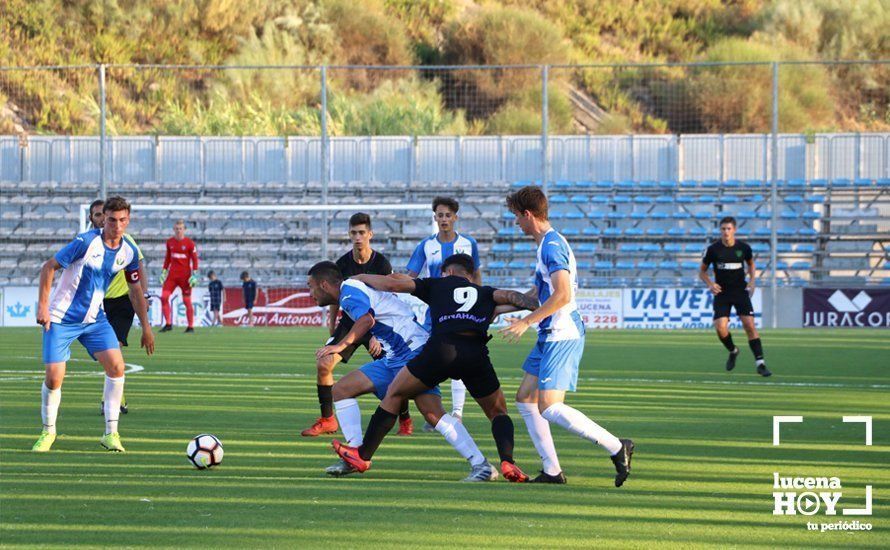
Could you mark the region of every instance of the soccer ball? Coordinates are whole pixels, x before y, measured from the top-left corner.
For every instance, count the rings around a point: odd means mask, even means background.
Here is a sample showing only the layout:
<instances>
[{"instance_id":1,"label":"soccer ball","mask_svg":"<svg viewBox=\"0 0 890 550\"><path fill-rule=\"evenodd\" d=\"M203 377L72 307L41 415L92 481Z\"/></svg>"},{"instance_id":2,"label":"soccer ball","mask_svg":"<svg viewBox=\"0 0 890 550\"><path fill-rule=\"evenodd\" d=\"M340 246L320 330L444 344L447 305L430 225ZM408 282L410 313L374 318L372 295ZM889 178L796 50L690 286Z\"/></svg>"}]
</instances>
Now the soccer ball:
<instances>
[{"instance_id":1,"label":"soccer ball","mask_svg":"<svg viewBox=\"0 0 890 550\"><path fill-rule=\"evenodd\" d=\"M187 456L189 461L198 469L205 469L219 465L222 461L224 453L222 444L216 436L209 434L201 434L194 437L189 443L187 447Z\"/></svg>"}]
</instances>

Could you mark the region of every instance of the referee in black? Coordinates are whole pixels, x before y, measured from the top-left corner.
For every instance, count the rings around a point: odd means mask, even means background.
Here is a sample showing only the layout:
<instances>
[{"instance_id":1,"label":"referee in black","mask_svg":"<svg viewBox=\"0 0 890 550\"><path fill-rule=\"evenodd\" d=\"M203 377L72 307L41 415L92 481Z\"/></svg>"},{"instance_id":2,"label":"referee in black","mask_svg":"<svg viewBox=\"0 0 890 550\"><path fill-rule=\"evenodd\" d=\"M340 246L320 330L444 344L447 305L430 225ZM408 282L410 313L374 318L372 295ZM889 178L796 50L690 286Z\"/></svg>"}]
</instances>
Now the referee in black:
<instances>
[{"instance_id":1,"label":"referee in black","mask_svg":"<svg viewBox=\"0 0 890 550\"><path fill-rule=\"evenodd\" d=\"M338 431L339 426L333 412L332 388L334 383L333 370L339 362L347 363L359 345L365 347L373 358L379 357L383 352L381 346L369 332L361 339L338 354L329 355L317 361L317 391L321 415L312 425L300 434L307 438ZM349 220L348 234L353 246L351 250L339 258L335 263L342 273L344 280L358 274L389 275L394 272L388 259L381 253L372 249L370 242L374 235L370 215L361 212L352 215ZM330 338L325 345L332 345L343 339L353 327L353 321L346 315L341 316L338 323L339 307L333 304L329 309L328 327ZM408 412L407 403L400 415L399 435L411 435L413 431L413 422Z\"/></svg>"},{"instance_id":2,"label":"referee in black","mask_svg":"<svg viewBox=\"0 0 890 550\"><path fill-rule=\"evenodd\" d=\"M740 319L748 338L749 346L754 355L757 374L767 377L772 375L765 365L762 343L754 322L754 311L750 297L754 294L756 270L751 247L746 243L735 238L737 223L733 217L724 217L720 221L721 238L710 244L704 253L698 275L714 295L714 324L718 337L730 354L725 365L727 372L734 369L739 352L729 331L729 318L733 307ZM715 281L710 280L709 271L712 265L714 269ZM745 274L746 268L749 276L747 284Z\"/></svg>"}]
</instances>

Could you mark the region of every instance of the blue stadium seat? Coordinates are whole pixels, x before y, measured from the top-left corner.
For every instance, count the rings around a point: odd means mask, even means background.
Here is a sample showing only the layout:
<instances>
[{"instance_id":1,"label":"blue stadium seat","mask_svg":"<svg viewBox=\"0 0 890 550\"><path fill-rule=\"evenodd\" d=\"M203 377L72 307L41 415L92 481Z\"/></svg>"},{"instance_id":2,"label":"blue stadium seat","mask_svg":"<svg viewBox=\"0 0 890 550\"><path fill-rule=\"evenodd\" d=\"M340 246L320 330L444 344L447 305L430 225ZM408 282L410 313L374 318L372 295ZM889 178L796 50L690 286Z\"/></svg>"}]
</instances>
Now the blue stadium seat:
<instances>
[{"instance_id":1,"label":"blue stadium seat","mask_svg":"<svg viewBox=\"0 0 890 550\"><path fill-rule=\"evenodd\" d=\"M812 228L802 228L797 231L798 236L799 235L804 236L814 236L818 235L818 231Z\"/></svg>"},{"instance_id":2,"label":"blue stadium seat","mask_svg":"<svg viewBox=\"0 0 890 550\"><path fill-rule=\"evenodd\" d=\"M661 195L657 197L656 196L655 202L658 204L670 204L674 202L674 200L672 196L668 195Z\"/></svg>"},{"instance_id":3,"label":"blue stadium seat","mask_svg":"<svg viewBox=\"0 0 890 550\"><path fill-rule=\"evenodd\" d=\"M649 218L649 217L648 213L639 211L637 211L630 214L630 218L636 220L645 220Z\"/></svg>"},{"instance_id":4,"label":"blue stadium seat","mask_svg":"<svg viewBox=\"0 0 890 550\"><path fill-rule=\"evenodd\" d=\"M668 235L673 236L681 237L686 235L686 229L681 227L671 227L668 231Z\"/></svg>"},{"instance_id":5,"label":"blue stadium seat","mask_svg":"<svg viewBox=\"0 0 890 550\"><path fill-rule=\"evenodd\" d=\"M597 245L594 243L579 243L574 249L580 253L594 253L597 249Z\"/></svg>"},{"instance_id":6,"label":"blue stadium seat","mask_svg":"<svg viewBox=\"0 0 890 550\"><path fill-rule=\"evenodd\" d=\"M554 210L550 211L549 216L550 220L560 220L564 218L565 217L565 213L559 210Z\"/></svg>"},{"instance_id":7,"label":"blue stadium seat","mask_svg":"<svg viewBox=\"0 0 890 550\"><path fill-rule=\"evenodd\" d=\"M641 252L641 245L636 243L620 243L618 250L621 252Z\"/></svg>"},{"instance_id":8,"label":"blue stadium seat","mask_svg":"<svg viewBox=\"0 0 890 550\"><path fill-rule=\"evenodd\" d=\"M804 200L803 196L799 195L789 195L783 198L784 202L789 203L802 203Z\"/></svg>"},{"instance_id":9,"label":"blue stadium seat","mask_svg":"<svg viewBox=\"0 0 890 550\"><path fill-rule=\"evenodd\" d=\"M523 269L527 268L528 262L523 260L511 260L507 265L508 268L513 269Z\"/></svg>"},{"instance_id":10,"label":"blue stadium seat","mask_svg":"<svg viewBox=\"0 0 890 550\"><path fill-rule=\"evenodd\" d=\"M608 218L606 219L615 220L623 220L627 218L626 214L619 212L608 212L606 216Z\"/></svg>"},{"instance_id":11,"label":"blue stadium seat","mask_svg":"<svg viewBox=\"0 0 890 550\"><path fill-rule=\"evenodd\" d=\"M788 237L792 236L796 233L793 229L781 227L776 230L776 234L779 236L784 237Z\"/></svg>"},{"instance_id":12,"label":"blue stadium seat","mask_svg":"<svg viewBox=\"0 0 890 550\"><path fill-rule=\"evenodd\" d=\"M685 195L681 195L676 198L676 202L680 204L687 204L694 203L696 202L696 198L692 196Z\"/></svg>"},{"instance_id":13,"label":"blue stadium seat","mask_svg":"<svg viewBox=\"0 0 890 550\"><path fill-rule=\"evenodd\" d=\"M749 188L759 188L763 186L764 185L764 181L759 179L749 179L744 182L744 187Z\"/></svg>"},{"instance_id":14,"label":"blue stadium seat","mask_svg":"<svg viewBox=\"0 0 890 550\"><path fill-rule=\"evenodd\" d=\"M821 215L819 213L812 211L807 211L802 214L802 219L813 221L821 218Z\"/></svg>"},{"instance_id":15,"label":"blue stadium seat","mask_svg":"<svg viewBox=\"0 0 890 550\"><path fill-rule=\"evenodd\" d=\"M797 252L811 253L815 252L815 245L808 243L801 243L794 245L794 251Z\"/></svg>"},{"instance_id":16,"label":"blue stadium seat","mask_svg":"<svg viewBox=\"0 0 890 550\"><path fill-rule=\"evenodd\" d=\"M492 252L497 253L509 253L512 248L510 244L506 243L496 243L491 248Z\"/></svg>"},{"instance_id":17,"label":"blue stadium seat","mask_svg":"<svg viewBox=\"0 0 890 550\"><path fill-rule=\"evenodd\" d=\"M588 227L583 229L582 234L589 237L596 237L600 236L602 232L599 228L595 227Z\"/></svg>"},{"instance_id":18,"label":"blue stadium seat","mask_svg":"<svg viewBox=\"0 0 890 550\"><path fill-rule=\"evenodd\" d=\"M567 180L557 180L555 183L555 187L559 189L566 189L571 188L574 186L574 182Z\"/></svg>"},{"instance_id":19,"label":"blue stadium seat","mask_svg":"<svg viewBox=\"0 0 890 550\"><path fill-rule=\"evenodd\" d=\"M746 228L742 227L738 227L736 233L737 236L746 238L750 235L750 231Z\"/></svg>"},{"instance_id":20,"label":"blue stadium seat","mask_svg":"<svg viewBox=\"0 0 890 550\"><path fill-rule=\"evenodd\" d=\"M594 269L599 270L609 270L613 269L613 264L609 261L605 261L602 260L594 262Z\"/></svg>"},{"instance_id":21,"label":"blue stadium seat","mask_svg":"<svg viewBox=\"0 0 890 550\"><path fill-rule=\"evenodd\" d=\"M806 181L803 179L790 179L786 181L786 186L790 188L802 188L806 187Z\"/></svg>"},{"instance_id":22,"label":"blue stadium seat","mask_svg":"<svg viewBox=\"0 0 890 550\"><path fill-rule=\"evenodd\" d=\"M760 236L769 236L771 235L771 231L769 227L765 226L762 226L757 228L754 232L755 235Z\"/></svg>"},{"instance_id":23,"label":"blue stadium seat","mask_svg":"<svg viewBox=\"0 0 890 550\"><path fill-rule=\"evenodd\" d=\"M626 236L633 237L638 236L642 236L643 234L643 230L639 228L632 228L625 229L624 234Z\"/></svg>"},{"instance_id":24,"label":"blue stadium seat","mask_svg":"<svg viewBox=\"0 0 890 550\"><path fill-rule=\"evenodd\" d=\"M642 189L653 189L657 187L657 182L649 180L646 180L639 182L638 186Z\"/></svg>"},{"instance_id":25,"label":"blue stadium seat","mask_svg":"<svg viewBox=\"0 0 890 550\"><path fill-rule=\"evenodd\" d=\"M827 187L828 185L828 180L823 178L819 178L811 180L811 186L816 187Z\"/></svg>"},{"instance_id":26,"label":"blue stadium seat","mask_svg":"<svg viewBox=\"0 0 890 550\"><path fill-rule=\"evenodd\" d=\"M783 210L780 214L781 218L786 220L797 219L798 217L798 213L794 211L790 210Z\"/></svg>"},{"instance_id":27,"label":"blue stadium seat","mask_svg":"<svg viewBox=\"0 0 890 550\"><path fill-rule=\"evenodd\" d=\"M615 268L621 270L629 270L634 269L634 263L626 260L618 260L615 264Z\"/></svg>"},{"instance_id":28,"label":"blue stadium seat","mask_svg":"<svg viewBox=\"0 0 890 550\"><path fill-rule=\"evenodd\" d=\"M833 179L830 183L831 187L842 188L850 187L852 184L852 180L845 178L839 178L837 179Z\"/></svg>"},{"instance_id":29,"label":"blue stadium seat","mask_svg":"<svg viewBox=\"0 0 890 550\"><path fill-rule=\"evenodd\" d=\"M731 195L727 194L728 195L725 195L721 198L721 202L725 204L731 204L738 203L739 201L739 197L735 195Z\"/></svg>"},{"instance_id":30,"label":"blue stadium seat","mask_svg":"<svg viewBox=\"0 0 890 550\"><path fill-rule=\"evenodd\" d=\"M761 210L757 212L757 218L761 220L769 220L773 217L772 216L771 212L767 210Z\"/></svg>"},{"instance_id":31,"label":"blue stadium seat","mask_svg":"<svg viewBox=\"0 0 890 550\"><path fill-rule=\"evenodd\" d=\"M661 212L650 212L649 215L650 219L655 220L664 220L669 218L670 217L667 213Z\"/></svg>"},{"instance_id":32,"label":"blue stadium seat","mask_svg":"<svg viewBox=\"0 0 890 550\"><path fill-rule=\"evenodd\" d=\"M698 197L697 202L702 203L716 203L717 201L717 196L705 194Z\"/></svg>"},{"instance_id":33,"label":"blue stadium seat","mask_svg":"<svg viewBox=\"0 0 890 550\"><path fill-rule=\"evenodd\" d=\"M607 216L606 213L597 211L592 211L594 212L588 212L587 214L587 218L593 220L605 220Z\"/></svg>"},{"instance_id":34,"label":"blue stadium seat","mask_svg":"<svg viewBox=\"0 0 890 550\"><path fill-rule=\"evenodd\" d=\"M513 188L521 188L532 184L532 182L528 180L523 180L519 181L516 181L511 184L512 189Z\"/></svg>"},{"instance_id":35,"label":"blue stadium seat","mask_svg":"<svg viewBox=\"0 0 890 550\"><path fill-rule=\"evenodd\" d=\"M576 228L565 228L561 230L561 233L566 236L576 236L580 235L580 230Z\"/></svg>"},{"instance_id":36,"label":"blue stadium seat","mask_svg":"<svg viewBox=\"0 0 890 550\"><path fill-rule=\"evenodd\" d=\"M788 264L786 261L780 260L776 262L776 266L778 270L784 270L788 269Z\"/></svg>"},{"instance_id":37,"label":"blue stadium seat","mask_svg":"<svg viewBox=\"0 0 890 550\"><path fill-rule=\"evenodd\" d=\"M869 178L856 178L853 182L855 186L860 187L867 187L872 186L873 182L873 180Z\"/></svg>"},{"instance_id":38,"label":"blue stadium seat","mask_svg":"<svg viewBox=\"0 0 890 550\"><path fill-rule=\"evenodd\" d=\"M618 181L617 186L618 188L624 190L628 190L632 189L636 187L636 183L632 180L623 180L619 182Z\"/></svg>"},{"instance_id":39,"label":"blue stadium seat","mask_svg":"<svg viewBox=\"0 0 890 550\"><path fill-rule=\"evenodd\" d=\"M643 269L650 270L657 269L657 265L654 261L645 260L637 262L636 266L639 269Z\"/></svg>"},{"instance_id":40,"label":"blue stadium seat","mask_svg":"<svg viewBox=\"0 0 890 550\"><path fill-rule=\"evenodd\" d=\"M507 211L502 213L501 218L505 220L514 220L515 218L514 214L509 211Z\"/></svg>"},{"instance_id":41,"label":"blue stadium seat","mask_svg":"<svg viewBox=\"0 0 890 550\"><path fill-rule=\"evenodd\" d=\"M570 198L570 202L574 204L587 204L588 200L588 199L587 195L577 194L575 195L574 195Z\"/></svg>"},{"instance_id":42,"label":"blue stadium seat","mask_svg":"<svg viewBox=\"0 0 890 550\"><path fill-rule=\"evenodd\" d=\"M813 194L815 195L810 195L805 198L805 201L809 203L815 204L819 204L824 202L825 198L823 195Z\"/></svg>"},{"instance_id":43,"label":"blue stadium seat","mask_svg":"<svg viewBox=\"0 0 890 550\"><path fill-rule=\"evenodd\" d=\"M659 244L651 243L644 243L640 246L640 250L643 252L656 253L661 252L661 247Z\"/></svg>"},{"instance_id":44,"label":"blue stadium seat","mask_svg":"<svg viewBox=\"0 0 890 550\"><path fill-rule=\"evenodd\" d=\"M762 203L765 199L764 200L764 195L757 193L744 197L744 201L755 203Z\"/></svg>"},{"instance_id":45,"label":"blue stadium seat","mask_svg":"<svg viewBox=\"0 0 890 550\"><path fill-rule=\"evenodd\" d=\"M721 182L720 181L711 179L712 180L706 180L702 182L701 186L704 188L712 189L716 189L720 187L721 186Z\"/></svg>"},{"instance_id":46,"label":"blue stadium seat","mask_svg":"<svg viewBox=\"0 0 890 550\"><path fill-rule=\"evenodd\" d=\"M583 212L577 211L571 211L567 213L566 213L565 217L569 220L580 220L585 218L585 214Z\"/></svg>"},{"instance_id":47,"label":"blue stadium seat","mask_svg":"<svg viewBox=\"0 0 890 550\"><path fill-rule=\"evenodd\" d=\"M679 183L681 188L694 188L698 186L698 182L694 180L684 180Z\"/></svg>"},{"instance_id":48,"label":"blue stadium seat","mask_svg":"<svg viewBox=\"0 0 890 550\"><path fill-rule=\"evenodd\" d=\"M585 261L576 261L576 266L579 271L587 271L591 270L592 266L591 262Z\"/></svg>"},{"instance_id":49,"label":"blue stadium seat","mask_svg":"<svg viewBox=\"0 0 890 550\"><path fill-rule=\"evenodd\" d=\"M519 253L531 253L536 251L536 246L531 243L520 242L518 243L514 243L512 247L512 251Z\"/></svg>"},{"instance_id":50,"label":"blue stadium seat","mask_svg":"<svg viewBox=\"0 0 890 550\"><path fill-rule=\"evenodd\" d=\"M734 179L729 179L723 183L724 188L735 189L742 187L742 183L740 180Z\"/></svg>"},{"instance_id":51,"label":"blue stadium seat","mask_svg":"<svg viewBox=\"0 0 890 550\"><path fill-rule=\"evenodd\" d=\"M581 189L590 189L594 187L594 183L592 181L586 180L582 180L584 181L577 181L575 186Z\"/></svg>"},{"instance_id":52,"label":"blue stadium seat","mask_svg":"<svg viewBox=\"0 0 890 550\"><path fill-rule=\"evenodd\" d=\"M497 270L506 268L507 264L505 262L496 260L495 261L491 261L487 262L486 267L491 270Z\"/></svg>"},{"instance_id":53,"label":"blue stadium seat","mask_svg":"<svg viewBox=\"0 0 890 550\"><path fill-rule=\"evenodd\" d=\"M625 195L618 195L614 196L613 201L616 204L628 204L631 202L631 198L629 196Z\"/></svg>"},{"instance_id":54,"label":"blue stadium seat","mask_svg":"<svg viewBox=\"0 0 890 550\"><path fill-rule=\"evenodd\" d=\"M666 270L679 270L680 266L679 262L671 260L664 260L659 263L659 268Z\"/></svg>"},{"instance_id":55,"label":"blue stadium seat","mask_svg":"<svg viewBox=\"0 0 890 550\"><path fill-rule=\"evenodd\" d=\"M880 178L875 181L875 184L879 187L886 187L890 186L890 178Z\"/></svg>"},{"instance_id":56,"label":"blue stadium seat","mask_svg":"<svg viewBox=\"0 0 890 550\"><path fill-rule=\"evenodd\" d=\"M610 237L619 237L621 234L621 230L617 228L613 227L609 227L611 228L606 228L603 232L603 236Z\"/></svg>"},{"instance_id":57,"label":"blue stadium seat","mask_svg":"<svg viewBox=\"0 0 890 550\"><path fill-rule=\"evenodd\" d=\"M708 230L702 227L692 227L689 232L691 236L705 236L709 234Z\"/></svg>"},{"instance_id":58,"label":"blue stadium seat","mask_svg":"<svg viewBox=\"0 0 890 550\"><path fill-rule=\"evenodd\" d=\"M651 204L654 202L652 198L648 196L644 195L638 195L633 198L633 202L637 204Z\"/></svg>"},{"instance_id":59,"label":"blue stadium seat","mask_svg":"<svg viewBox=\"0 0 890 550\"><path fill-rule=\"evenodd\" d=\"M810 270L812 266L811 262L807 261L796 261L791 264L791 269L796 270Z\"/></svg>"},{"instance_id":60,"label":"blue stadium seat","mask_svg":"<svg viewBox=\"0 0 890 550\"><path fill-rule=\"evenodd\" d=\"M676 211L671 214L672 218L676 220L681 220L690 219L692 216L688 212L684 211Z\"/></svg>"},{"instance_id":61,"label":"blue stadium seat","mask_svg":"<svg viewBox=\"0 0 890 550\"><path fill-rule=\"evenodd\" d=\"M680 262L680 268L686 270L698 269L700 265L700 262L688 260L683 260L685 261Z\"/></svg>"},{"instance_id":62,"label":"blue stadium seat","mask_svg":"<svg viewBox=\"0 0 890 550\"><path fill-rule=\"evenodd\" d=\"M566 203L568 202L568 198L564 195L554 194L549 197L549 202L552 204L561 204Z\"/></svg>"},{"instance_id":63,"label":"blue stadium seat","mask_svg":"<svg viewBox=\"0 0 890 550\"><path fill-rule=\"evenodd\" d=\"M602 180L596 182L595 187L598 189L606 190L610 190L614 188L612 181Z\"/></svg>"},{"instance_id":64,"label":"blue stadium seat","mask_svg":"<svg viewBox=\"0 0 890 550\"><path fill-rule=\"evenodd\" d=\"M710 219L714 216L712 212L704 211L699 211L694 214L694 218L700 220L705 220Z\"/></svg>"},{"instance_id":65,"label":"blue stadium seat","mask_svg":"<svg viewBox=\"0 0 890 550\"><path fill-rule=\"evenodd\" d=\"M678 253L682 252L683 248L682 244L678 243L666 243L663 248L665 252Z\"/></svg>"},{"instance_id":66,"label":"blue stadium seat","mask_svg":"<svg viewBox=\"0 0 890 550\"><path fill-rule=\"evenodd\" d=\"M739 220L747 220L756 218L756 213L752 210L742 210L737 213L735 217Z\"/></svg>"},{"instance_id":67,"label":"blue stadium seat","mask_svg":"<svg viewBox=\"0 0 890 550\"><path fill-rule=\"evenodd\" d=\"M751 243L752 252L759 253L765 253L769 252L769 245L764 243Z\"/></svg>"},{"instance_id":68,"label":"blue stadium seat","mask_svg":"<svg viewBox=\"0 0 890 550\"><path fill-rule=\"evenodd\" d=\"M610 202L610 201L609 197L602 195L594 195L594 196L590 198L590 202L594 204L606 204Z\"/></svg>"},{"instance_id":69,"label":"blue stadium seat","mask_svg":"<svg viewBox=\"0 0 890 550\"><path fill-rule=\"evenodd\" d=\"M677 188L678 186L677 182L672 180L663 180L658 183L658 187L662 189L668 190L672 190Z\"/></svg>"}]
</instances>

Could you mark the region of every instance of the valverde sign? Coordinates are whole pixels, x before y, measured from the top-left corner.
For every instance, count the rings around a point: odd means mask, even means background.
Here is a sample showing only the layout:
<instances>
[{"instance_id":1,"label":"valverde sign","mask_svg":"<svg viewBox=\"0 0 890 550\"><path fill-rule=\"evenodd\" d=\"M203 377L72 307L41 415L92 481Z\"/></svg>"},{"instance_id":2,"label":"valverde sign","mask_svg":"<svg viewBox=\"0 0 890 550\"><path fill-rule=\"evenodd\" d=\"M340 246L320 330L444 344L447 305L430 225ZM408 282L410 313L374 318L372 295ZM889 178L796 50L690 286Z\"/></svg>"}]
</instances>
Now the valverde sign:
<instances>
[{"instance_id":1,"label":"valverde sign","mask_svg":"<svg viewBox=\"0 0 890 550\"><path fill-rule=\"evenodd\" d=\"M890 328L890 289L869 288L871 289L804 289L803 300L803 327L845 327Z\"/></svg>"}]
</instances>

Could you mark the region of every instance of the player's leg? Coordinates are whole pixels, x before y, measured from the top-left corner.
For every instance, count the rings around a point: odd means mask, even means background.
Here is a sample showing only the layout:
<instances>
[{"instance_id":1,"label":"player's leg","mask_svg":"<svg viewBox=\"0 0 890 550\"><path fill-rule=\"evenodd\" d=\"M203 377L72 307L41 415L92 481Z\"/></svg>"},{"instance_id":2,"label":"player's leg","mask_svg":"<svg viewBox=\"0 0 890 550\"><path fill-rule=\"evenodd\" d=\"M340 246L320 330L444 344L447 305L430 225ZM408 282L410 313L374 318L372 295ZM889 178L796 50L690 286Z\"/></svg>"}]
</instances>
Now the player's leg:
<instances>
[{"instance_id":1,"label":"player's leg","mask_svg":"<svg viewBox=\"0 0 890 550\"><path fill-rule=\"evenodd\" d=\"M755 320L753 315L744 315L740 314L739 316L744 329L747 335L749 346L755 358L755 364L757 371L761 376L768 377L772 374L765 365L764 354L761 339L755 325Z\"/></svg>"},{"instance_id":2,"label":"player's leg","mask_svg":"<svg viewBox=\"0 0 890 550\"><path fill-rule=\"evenodd\" d=\"M194 310L192 300L192 288L189 283L187 278L183 278L178 281L178 285L182 292L183 303L186 311L187 323L186 333L190 333L194 332Z\"/></svg>"},{"instance_id":3,"label":"player's leg","mask_svg":"<svg viewBox=\"0 0 890 550\"><path fill-rule=\"evenodd\" d=\"M162 313L164 320L164 326L160 332L164 332L172 330L172 317L171 296L176 286L175 282L172 276L168 275L162 286L161 300L162 308Z\"/></svg>"},{"instance_id":4,"label":"player's leg","mask_svg":"<svg viewBox=\"0 0 890 550\"><path fill-rule=\"evenodd\" d=\"M320 415L310 427L302 431L301 435L305 437L313 437L327 433L335 433L339 426L333 411L333 391L334 381L333 372L335 367L342 359L341 354L331 354L316 361L317 381L317 393L320 409Z\"/></svg>"},{"instance_id":5,"label":"player's leg","mask_svg":"<svg viewBox=\"0 0 890 550\"><path fill-rule=\"evenodd\" d=\"M550 480L557 483L564 483L565 479L557 455L550 428L549 422L542 417L538 408L538 390L539 380L538 375L540 367L542 343L538 342L533 348L523 365L524 375L516 395L516 405L526 425L530 437L542 461L541 475L535 480L540 481Z\"/></svg>"},{"instance_id":6,"label":"player's leg","mask_svg":"<svg viewBox=\"0 0 890 550\"><path fill-rule=\"evenodd\" d=\"M123 397L125 378L124 374L125 364L113 330L107 321L103 320L90 325L78 339L84 345L91 356L101 364L105 372L105 380L103 393L105 425L104 435L100 440L100 444L110 451L123 452L124 448L120 442L119 429L120 406Z\"/></svg>"},{"instance_id":7,"label":"player's leg","mask_svg":"<svg viewBox=\"0 0 890 550\"><path fill-rule=\"evenodd\" d=\"M633 451L633 442L629 440L620 440L580 411L566 404L565 397L567 391L576 391L578 371L583 352L584 342L583 338L545 343L540 364L538 394L538 407L542 417L549 422L557 425L582 438L597 444L607 451L616 467L616 486L621 486L629 474L629 458Z\"/></svg>"},{"instance_id":8,"label":"player's leg","mask_svg":"<svg viewBox=\"0 0 890 550\"><path fill-rule=\"evenodd\" d=\"M452 406L451 415L459 421L462 421L463 412L467 390L465 384L460 380L453 379L451 382Z\"/></svg>"},{"instance_id":9,"label":"player's leg","mask_svg":"<svg viewBox=\"0 0 890 550\"><path fill-rule=\"evenodd\" d=\"M46 452L50 450L56 438L57 429L56 425L61 399L61 388L66 370L66 364L70 356L70 347L72 343L79 335L82 329L80 325L70 326L52 322L48 331L43 331L42 354L45 367L45 377L41 389L41 414L43 427L37 442L32 446L32 451L39 452Z\"/></svg>"},{"instance_id":10,"label":"player's leg","mask_svg":"<svg viewBox=\"0 0 890 550\"><path fill-rule=\"evenodd\" d=\"M126 295L118 298L107 299L103 302L106 317L114 332L119 344L120 348L128 347L128 335L133 323L135 316L135 311L129 298L130 297ZM120 410L122 414L128 414L128 409L126 402L126 397L124 396L121 401ZM104 400L100 404L100 415L104 415Z\"/></svg>"},{"instance_id":11,"label":"player's leg","mask_svg":"<svg viewBox=\"0 0 890 550\"><path fill-rule=\"evenodd\" d=\"M734 343L729 328L729 318L731 311L731 305L723 294L716 296L714 300L714 325L718 338L729 353L725 366L726 370L730 371L735 368L736 360L739 354L739 350Z\"/></svg>"}]
</instances>

